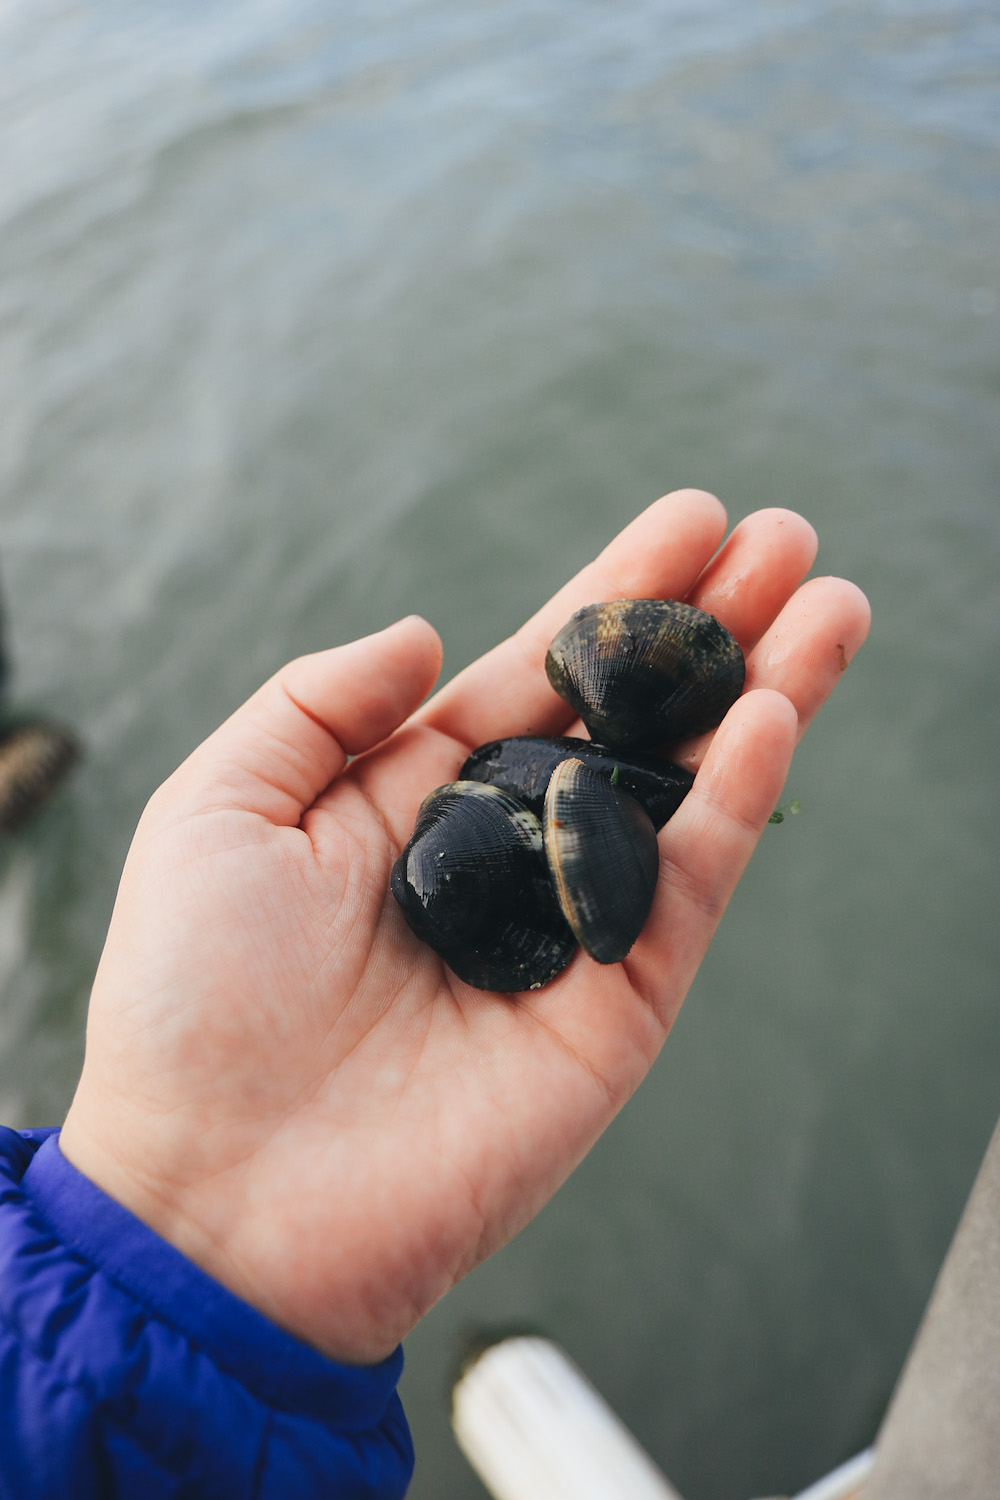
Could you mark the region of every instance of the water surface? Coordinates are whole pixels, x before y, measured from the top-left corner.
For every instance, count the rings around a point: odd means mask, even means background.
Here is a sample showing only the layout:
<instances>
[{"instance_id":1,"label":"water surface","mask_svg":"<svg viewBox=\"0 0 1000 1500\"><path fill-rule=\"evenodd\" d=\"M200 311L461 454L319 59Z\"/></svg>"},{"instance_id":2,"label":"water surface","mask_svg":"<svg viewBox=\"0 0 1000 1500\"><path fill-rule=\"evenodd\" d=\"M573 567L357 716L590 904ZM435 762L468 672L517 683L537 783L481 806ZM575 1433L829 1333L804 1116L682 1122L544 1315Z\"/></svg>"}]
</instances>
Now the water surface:
<instances>
[{"instance_id":1,"label":"water surface","mask_svg":"<svg viewBox=\"0 0 1000 1500\"><path fill-rule=\"evenodd\" d=\"M59 1119L79 1068L86 1000L126 847L146 796L218 720L288 656L355 636L418 609L441 629L450 674L508 630L659 492L689 483L717 491L735 519L764 504L802 508L821 532L819 569L855 577L874 601L872 640L803 746L789 788L803 812L767 833L660 1063L635 1099L540 1219L437 1308L409 1339L404 1394L419 1450L413 1500L483 1494L447 1433L447 1382L465 1330L496 1322L536 1325L566 1345L690 1500L793 1491L870 1440L1000 1107L996 894L998 338L998 17L972 3L509 3L412 0L163 5L7 0L0 8L0 556L17 701L70 719L86 739L87 759L63 797L0 854L0 1116L19 1125Z\"/></svg>"}]
</instances>

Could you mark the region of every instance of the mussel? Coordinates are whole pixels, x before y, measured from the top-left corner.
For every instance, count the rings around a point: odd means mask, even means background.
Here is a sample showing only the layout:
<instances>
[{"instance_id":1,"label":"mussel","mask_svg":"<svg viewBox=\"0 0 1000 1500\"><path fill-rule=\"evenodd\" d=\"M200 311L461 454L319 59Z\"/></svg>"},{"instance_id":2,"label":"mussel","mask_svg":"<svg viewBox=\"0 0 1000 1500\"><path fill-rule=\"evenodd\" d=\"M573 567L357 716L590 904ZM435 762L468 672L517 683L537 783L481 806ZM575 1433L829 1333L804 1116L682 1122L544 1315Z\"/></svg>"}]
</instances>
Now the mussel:
<instances>
[{"instance_id":1,"label":"mussel","mask_svg":"<svg viewBox=\"0 0 1000 1500\"><path fill-rule=\"evenodd\" d=\"M391 888L415 934L442 956L457 976L475 987L505 992L528 989L546 983L566 966L577 944L553 890L544 853L541 821L528 809L501 788L470 781L456 781L434 790L420 806L414 832L393 870Z\"/></svg>"},{"instance_id":2,"label":"mussel","mask_svg":"<svg viewBox=\"0 0 1000 1500\"><path fill-rule=\"evenodd\" d=\"M622 599L577 610L550 644L546 660L546 672L555 690L579 713L592 739L618 748L654 748L668 740L685 738L717 726L742 691L746 664L737 642L715 617L692 606L672 600Z\"/></svg>"},{"instance_id":3,"label":"mussel","mask_svg":"<svg viewBox=\"0 0 1000 1500\"><path fill-rule=\"evenodd\" d=\"M551 642L545 668L554 687L582 718L592 739L517 737L482 744L464 763L457 780L429 794L419 811L414 832L393 868L392 889L413 932L435 950L459 977L475 987L509 992L541 987L566 967L578 944L600 963L616 963L627 955L644 925L655 894L659 860L656 832L677 809L693 782L692 774L652 753L655 748L716 726L743 689L745 666L739 645L714 617L678 601L621 599L580 609Z\"/></svg>"},{"instance_id":4,"label":"mussel","mask_svg":"<svg viewBox=\"0 0 1000 1500\"><path fill-rule=\"evenodd\" d=\"M459 773L460 778L498 785L522 800L538 817L542 816L545 795L554 769L572 756L638 800L658 831L674 813L693 784L694 774L658 756L636 752L618 752L607 746L579 738L565 737L511 737L482 744L466 759Z\"/></svg>"},{"instance_id":5,"label":"mussel","mask_svg":"<svg viewBox=\"0 0 1000 1500\"><path fill-rule=\"evenodd\" d=\"M546 858L561 909L581 946L600 964L620 962L629 952L646 921L655 891L659 866L658 843L652 821L632 795L619 791L612 781L574 757L560 762L551 776L545 799L544 834Z\"/></svg>"}]
</instances>

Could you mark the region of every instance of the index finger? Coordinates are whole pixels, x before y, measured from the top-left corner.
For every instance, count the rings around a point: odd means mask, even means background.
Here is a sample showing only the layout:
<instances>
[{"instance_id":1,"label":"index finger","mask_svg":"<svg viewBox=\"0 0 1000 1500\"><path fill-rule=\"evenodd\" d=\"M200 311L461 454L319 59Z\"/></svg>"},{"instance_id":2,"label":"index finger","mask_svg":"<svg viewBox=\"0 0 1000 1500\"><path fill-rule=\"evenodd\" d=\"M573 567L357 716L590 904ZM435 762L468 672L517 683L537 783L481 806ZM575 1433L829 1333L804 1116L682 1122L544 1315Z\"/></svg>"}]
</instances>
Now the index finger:
<instances>
[{"instance_id":1,"label":"index finger","mask_svg":"<svg viewBox=\"0 0 1000 1500\"><path fill-rule=\"evenodd\" d=\"M544 659L550 640L576 609L598 600L626 597L685 597L717 549L726 530L727 516L720 501L704 491L685 489L668 494L651 505L513 635L463 671L428 702L415 718L470 748L506 734L558 734L572 722L573 712L556 696L544 673Z\"/></svg>"}]
</instances>

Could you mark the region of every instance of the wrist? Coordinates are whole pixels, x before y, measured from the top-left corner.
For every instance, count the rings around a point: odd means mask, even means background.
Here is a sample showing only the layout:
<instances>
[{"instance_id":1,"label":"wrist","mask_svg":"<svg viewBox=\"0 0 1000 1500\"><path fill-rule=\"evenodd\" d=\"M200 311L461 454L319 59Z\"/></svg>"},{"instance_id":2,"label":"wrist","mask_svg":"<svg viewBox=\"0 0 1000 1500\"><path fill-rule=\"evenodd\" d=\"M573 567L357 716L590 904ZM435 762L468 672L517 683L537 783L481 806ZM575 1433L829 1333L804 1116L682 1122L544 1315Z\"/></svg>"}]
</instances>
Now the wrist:
<instances>
[{"instance_id":1,"label":"wrist","mask_svg":"<svg viewBox=\"0 0 1000 1500\"><path fill-rule=\"evenodd\" d=\"M313 1259L290 1250L277 1193L272 1208L265 1204L252 1225L246 1206L250 1192L235 1170L199 1182L184 1179L179 1172L136 1165L136 1131L121 1123L119 1130L109 1129L106 1109L101 1109L101 1130L91 1129L86 1102L77 1095L59 1135L59 1148L69 1165L220 1286L286 1332L332 1360L349 1365L377 1365L392 1355L409 1327L387 1306L381 1316L370 1311L379 1298L366 1293L350 1273L350 1255L327 1246L328 1261L311 1281L301 1262ZM133 1143L128 1155L116 1148L116 1138Z\"/></svg>"},{"instance_id":2,"label":"wrist","mask_svg":"<svg viewBox=\"0 0 1000 1500\"><path fill-rule=\"evenodd\" d=\"M270 1321L203 1272L76 1169L61 1152L56 1132L0 1130L0 1195L5 1274L0 1281L0 1336L5 1374L0 1470L20 1495L158 1492L165 1472L187 1477L187 1488L219 1496L244 1496L264 1489L268 1495L298 1493L306 1471L337 1493L402 1496L412 1468L412 1449L396 1390L402 1364L401 1350L374 1367L352 1368L330 1360Z\"/></svg>"}]
</instances>

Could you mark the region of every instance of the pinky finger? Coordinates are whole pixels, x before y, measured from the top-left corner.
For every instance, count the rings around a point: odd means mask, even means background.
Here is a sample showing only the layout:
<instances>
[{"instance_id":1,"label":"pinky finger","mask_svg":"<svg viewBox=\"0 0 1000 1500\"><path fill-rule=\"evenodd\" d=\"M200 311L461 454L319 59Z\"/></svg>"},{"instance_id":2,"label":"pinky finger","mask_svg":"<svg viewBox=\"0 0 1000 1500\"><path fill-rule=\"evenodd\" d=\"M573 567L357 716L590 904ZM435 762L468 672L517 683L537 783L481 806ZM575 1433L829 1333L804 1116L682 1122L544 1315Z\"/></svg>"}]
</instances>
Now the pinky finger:
<instances>
[{"instance_id":1,"label":"pinky finger","mask_svg":"<svg viewBox=\"0 0 1000 1500\"><path fill-rule=\"evenodd\" d=\"M794 707L782 693L755 690L742 696L730 711L709 746L692 791L660 834L660 878L649 922L625 963L630 981L656 1013L665 1030L672 1023L736 885L781 794L796 742L797 719Z\"/></svg>"},{"instance_id":2,"label":"pinky finger","mask_svg":"<svg viewBox=\"0 0 1000 1500\"><path fill-rule=\"evenodd\" d=\"M769 688L784 695L797 711L799 739L836 686L845 670L866 639L872 614L866 596L852 582L834 577L809 579L791 596L748 656L745 691ZM674 748L672 759L694 771L704 759L715 730Z\"/></svg>"},{"instance_id":3,"label":"pinky finger","mask_svg":"<svg viewBox=\"0 0 1000 1500\"><path fill-rule=\"evenodd\" d=\"M872 613L866 596L854 584L836 577L820 577L807 581L784 606L748 658L747 683L748 688L772 688L784 694L797 709L799 738L836 686L843 672L866 638Z\"/></svg>"}]
</instances>

